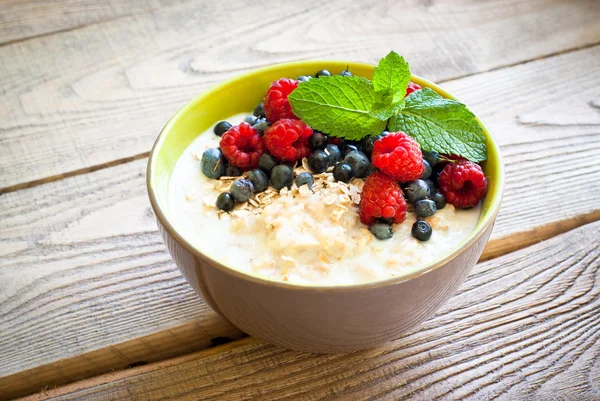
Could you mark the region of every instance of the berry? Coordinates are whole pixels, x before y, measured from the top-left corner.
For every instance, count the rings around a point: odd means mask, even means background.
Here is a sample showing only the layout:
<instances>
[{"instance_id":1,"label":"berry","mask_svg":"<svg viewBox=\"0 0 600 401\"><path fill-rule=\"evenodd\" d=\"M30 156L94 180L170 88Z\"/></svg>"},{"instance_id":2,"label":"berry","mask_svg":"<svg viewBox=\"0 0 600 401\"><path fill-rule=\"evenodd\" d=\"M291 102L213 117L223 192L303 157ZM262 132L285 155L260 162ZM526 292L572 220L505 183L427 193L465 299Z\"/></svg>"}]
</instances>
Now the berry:
<instances>
[{"instance_id":1,"label":"berry","mask_svg":"<svg viewBox=\"0 0 600 401\"><path fill-rule=\"evenodd\" d=\"M285 78L282 78L273 82L267 91L264 100L264 106L266 117L271 123L283 119L296 119L297 117L293 114L291 106L288 99L288 95L298 86L298 82L294 80Z\"/></svg>"},{"instance_id":2,"label":"berry","mask_svg":"<svg viewBox=\"0 0 600 401\"><path fill-rule=\"evenodd\" d=\"M220 150L216 148L212 148L207 150L202 154L201 161L201 170L204 175L209 178L214 179L218 179L225 174L227 164L225 158Z\"/></svg>"},{"instance_id":3,"label":"berry","mask_svg":"<svg viewBox=\"0 0 600 401\"><path fill-rule=\"evenodd\" d=\"M303 185L307 185L309 189L312 189L312 186L314 182L314 178L312 174L308 172L302 172L297 176L295 181L297 186L300 187Z\"/></svg>"},{"instance_id":4,"label":"berry","mask_svg":"<svg viewBox=\"0 0 600 401\"><path fill-rule=\"evenodd\" d=\"M285 161L296 161L308 156L311 150L308 144L308 141L313 132L312 129L303 122L299 120L283 119L276 122L266 129L264 136L264 141L266 146L270 153L280 160Z\"/></svg>"},{"instance_id":5,"label":"berry","mask_svg":"<svg viewBox=\"0 0 600 401\"><path fill-rule=\"evenodd\" d=\"M378 171L376 167L372 164L369 164L366 175L367 177L376 172L377 171Z\"/></svg>"},{"instance_id":6,"label":"berry","mask_svg":"<svg viewBox=\"0 0 600 401\"><path fill-rule=\"evenodd\" d=\"M386 130L383 130L380 135L381 137L385 137L385 136L389 135L390 132Z\"/></svg>"},{"instance_id":7,"label":"berry","mask_svg":"<svg viewBox=\"0 0 600 401\"><path fill-rule=\"evenodd\" d=\"M346 145L345 143L343 155L345 156L350 153L359 150L357 146L352 144L347 143Z\"/></svg>"},{"instance_id":8,"label":"berry","mask_svg":"<svg viewBox=\"0 0 600 401\"><path fill-rule=\"evenodd\" d=\"M308 156L308 164L312 172L316 174L322 173L326 171L328 166L328 155L322 150L317 150Z\"/></svg>"},{"instance_id":9,"label":"berry","mask_svg":"<svg viewBox=\"0 0 600 401\"><path fill-rule=\"evenodd\" d=\"M345 140L342 138L337 137L329 136L328 141L329 144L333 144L338 146L341 149L343 149L345 145Z\"/></svg>"},{"instance_id":10,"label":"berry","mask_svg":"<svg viewBox=\"0 0 600 401\"><path fill-rule=\"evenodd\" d=\"M312 76L304 75L303 76L299 76L297 79L298 82L306 82L313 78Z\"/></svg>"},{"instance_id":11,"label":"berry","mask_svg":"<svg viewBox=\"0 0 600 401\"><path fill-rule=\"evenodd\" d=\"M430 193L431 194L432 194L438 191L438 190L434 182L430 179L426 179L424 180L423 180L427 185L429 189Z\"/></svg>"},{"instance_id":12,"label":"berry","mask_svg":"<svg viewBox=\"0 0 600 401\"><path fill-rule=\"evenodd\" d=\"M369 231L378 239L381 240L392 238L393 234L392 228L389 224L379 223L375 223L369 227Z\"/></svg>"},{"instance_id":13,"label":"berry","mask_svg":"<svg viewBox=\"0 0 600 401\"><path fill-rule=\"evenodd\" d=\"M262 192L268 188L269 182L268 177L262 170L258 169L253 169L248 174L248 180L252 183L255 192Z\"/></svg>"},{"instance_id":14,"label":"berry","mask_svg":"<svg viewBox=\"0 0 600 401\"><path fill-rule=\"evenodd\" d=\"M262 102L258 104L253 111L253 115L259 118L261 118L265 117L265 114L264 103Z\"/></svg>"},{"instance_id":15,"label":"berry","mask_svg":"<svg viewBox=\"0 0 600 401\"><path fill-rule=\"evenodd\" d=\"M405 97L409 95L415 91L423 89L421 87L421 86L415 83L411 82L409 82L406 92Z\"/></svg>"},{"instance_id":16,"label":"berry","mask_svg":"<svg viewBox=\"0 0 600 401\"><path fill-rule=\"evenodd\" d=\"M242 174L241 170L237 167L229 165L227 165L224 176L233 177L239 176Z\"/></svg>"},{"instance_id":17,"label":"berry","mask_svg":"<svg viewBox=\"0 0 600 401\"><path fill-rule=\"evenodd\" d=\"M430 177L431 180L437 185L439 178L440 175L443 170L449 163L450 162L444 161L439 161L432 169L432 173Z\"/></svg>"},{"instance_id":18,"label":"berry","mask_svg":"<svg viewBox=\"0 0 600 401\"><path fill-rule=\"evenodd\" d=\"M252 195L254 191L254 187L251 181L244 179L238 179L233 181L230 187L230 192L235 201L239 203L247 202Z\"/></svg>"},{"instance_id":19,"label":"berry","mask_svg":"<svg viewBox=\"0 0 600 401\"><path fill-rule=\"evenodd\" d=\"M431 166L430 165L427 161L428 160L423 160L423 172L420 178L424 180L427 179L431 176L432 170Z\"/></svg>"},{"instance_id":20,"label":"berry","mask_svg":"<svg viewBox=\"0 0 600 401\"><path fill-rule=\"evenodd\" d=\"M352 179L352 168L349 164L345 163L339 163L337 164L336 164L333 170L333 176L336 181L341 181L347 183Z\"/></svg>"},{"instance_id":21,"label":"berry","mask_svg":"<svg viewBox=\"0 0 600 401\"><path fill-rule=\"evenodd\" d=\"M380 218L376 220L382 223L390 225L393 224L393 218Z\"/></svg>"},{"instance_id":22,"label":"berry","mask_svg":"<svg viewBox=\"0 0 600 401\"><path fill-rule=\"evenodd\" d=\"M217 208L224 211L228 212L232 210L235 204L234 199L230 193L224 192L217 197L216 204Z\"/></svg>"},{"instance_id":23,"label":"berry","mask_svg":"<svg viewBox=\"0 0 600 401\"><path fill-rule=\"evenodd\" d=\"M258 167L268 175L272 174L271 173L271 170L277 165L277 161L272 155L268 153L263 153L259 159Z\"/></svg>"},{"instance_id":24,"label":"berry","mask_svg":"<svg viewBox=\"0 0 600 401\"><path fill-rule=\"evenodd\" d=\"M459 160L458 162L449 164L444 168L439 177L439 182L440 191L445 197L447 202L453 205L457 208L462 208L475 207L481 199L485 196L487 189L487 182L483 170L478 164L465 160Z\"/></svg>"},{"instance_id":25,"label":"berry","mask_svg":"<svg viewBox=\"0 0 600 401\"><path fill-rule=\"evenodd\" d=\"M432 152L422 151L423 157L430 165L432 167L434 167L439 161L440 160L439 155L437 152Z\"/></svg>"},{"instance_id":26,"label":"berry","mask_svg":"<svg viewBox=\"0 0 600 401\"><path fill-rule=\"evenodd\" d=\"M402 182L406 182L420 178L423 172L423 157L418 143L411 137L402 132L393 132L374 143L372 155L372 162L376 167L396 180Z\"/></svg>"},{"instance_id":27,"label":"berry","mask_svg":"<svg viewBox=\"0 0 600 401\"><path fill-rule=\"evenodd\" d=\"M341 152L339 149L339 147L333 144L327 144L325 147L325 152L328 156L328 166L333 166L338 162L341 160Z\"/></svg>"},{"instance_id":28,"label":"berry","mask_svg":"<svg viewBox=\"0 0 600 401\"><path fill-rule=\"evenodd\" d=\"M285 187L289 188L292 184L293 180L293 171L291 167L287 165L283 164L282 165L278 165L274 167L271 173L271 183L275 189L279 190Z\"/></svg>"},{"instance_id":29,"label":"berry","mask_svg":"<svg viewBox=\"0 0 600 401\"><path fill-rule=\"evenodd\" d=\"M417 220L412 226L411 233L414 237L420 241L428 241L431 237L432 233L432 229L429 223L425 221L421 220Z\"/></svg>"},{"instance_id":30,"label":"berry","mask_svg":"<svg viewBox=\"0 0 600 401\"><path fill-rule=\"evenodd\" d=\"M440 210L444 208L446 205L446 200L444 196L444 195L439 192L436 192L432 193L431 198L434 202L436 206L436 210Z\"/></svg>"},{"instance_id":31,"label":"berry","mask_svg":"<svg viewBox=\"0 0 600 401\"><path fill-rule=\"evenodd\" d=\"M348 164L352 167L353 175L358 178L363 178L367 176L367 172L370 164L369 160L365 154L359 151L354 151L347 154L344 158L344 162Z\"/></svg>"},{"instance_id":32,"label":"berry","mask_svg":"<svg viewBox=\"0 0 600 401\"><path fill-rule=\"evenodd\" d=\"M231 127L221 138L220 143L220 147L224 155L232 166L238 167L244 170L256 168L260 157L266 150L261 137L257 131L246 122L242 122L240 125Z\"/></svg>"},{"instance_id":33,"label":"berry","mask_svg":"<svg viewBox=\"0 0 600 401\"><path fill-rule=\"evenodd\" d=\"M383 218L389 219L393 218L394 223L402 223L405 219L407 206L403 195L399 185L395 180L381 172L375 172L366 179L362 192L360 204L360 219L363 224L370 225L376 222L376 219Z\"/></svg>"},{"instance_id":34,"label":"berry","mask_svg":"<svg viewBox=\"0 0 600 401\"><path fill-rule=\"evenodd\" d=\"M319 78L323 76L331 76L331 74L328 70L322 69L316 73L316 78Z\"/></svg>"},{"instance_id":35,"label":"berry","mask_svg":"<svg viewBox=\"0 0 600 401\"><path fill-rule=\"evenodd\" d=\"M213 131L217 136L221 136L231 128L233 126L227 121L219 121L215 126L213 130Z\"/></svg>"},{"instance_id":36,"label":"berry","mask_svg":"<svg viewBox=\"0 0 600 401\"><path fill-rule=\"evenodd\" d=\"M403 185L404 191L406 198L407 202L412 204L418 201L429 197L431 192L430 188L424 180L419 179L411 181Z\"/></svg>"},{"instance_id":37,"label":"berry","mask_svg":"<svg viewBox=\"0 0 600 401\"><path fill-rule=\"evenodd\" d=\"M371 156L373 150L374 142L381 138L382 137L378 135L376 136L368 136L362 139L361 142L361 146L364 153L369 157Z\"/></svg>"},{"instance_id":38,"label":"berry","mask_svg":"<svg viewBox=\"0 0 600 401\"><path fill-rule=\"evenodd\" d=\"M436 205L434 201L427 199L423 199L415 202L414 207L415 214L419 217L426 217L434 215L436 211Z\"/></svg>"},{"instance_id":39,"label":"berry","mask_svg":"<svg viewBox=\"0 0 600 401\"><path fill-rule=\"evenodd\" d=\"M327 143L327 136L319 132L313 132L313 133L309 138L308 145L309 143L310 148L314 150L319 149L324 149Z\"/></svg>"},{"instance_id":40,"label":"berry","mask_svg":"<svg viewBox=\"0 0 600 401\"><path fill-rule=\"evenodd\" d=\"M254 127L260 135L264 135L265 130L269 127L269 124L267 120L263 118L259 119L258 119L256 123L253 125L253 129Z\"/></svg>"},{"instance_id":41,"label":"berry","mask_svg":"<svg viewBox=\"0 0 600 401\"><path fill-rule=\"evenodd\" d=\"M348 70L344 70L339 74L342 76L348 77L352 77L354 75Z\"/></svg>"},{"instance_id":42,"label":"berry","mask_svg":"<svg viewBox=\"0 0 600 401\"><path fill-rule=\"evenodd\" d=\"M253 126L254 125L258 122L259 118L253 115L249 115L244 118L244 122L246 122L251 125Z\"/></svg>"}]
</instances>

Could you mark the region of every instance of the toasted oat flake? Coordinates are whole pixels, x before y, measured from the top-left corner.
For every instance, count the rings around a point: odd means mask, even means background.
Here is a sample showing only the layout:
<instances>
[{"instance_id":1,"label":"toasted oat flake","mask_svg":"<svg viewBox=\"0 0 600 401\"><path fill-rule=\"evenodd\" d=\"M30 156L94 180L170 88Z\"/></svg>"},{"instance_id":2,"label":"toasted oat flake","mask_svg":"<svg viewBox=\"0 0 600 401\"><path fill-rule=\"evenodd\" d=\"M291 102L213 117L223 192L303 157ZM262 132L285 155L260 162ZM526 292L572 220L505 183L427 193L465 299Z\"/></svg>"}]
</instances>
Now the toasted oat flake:
<instances>
[{"instance_id":1,"label":"toasted oat flake","mask_svg":"<svg viewBox=\"0 0 600 401\"><path fill-rule=\"evenodd\" d=\"M187 192L185 196L186 200L188 201L192 201L196 199L196 194L192 192Z\"/></svg>"}]
</instances>

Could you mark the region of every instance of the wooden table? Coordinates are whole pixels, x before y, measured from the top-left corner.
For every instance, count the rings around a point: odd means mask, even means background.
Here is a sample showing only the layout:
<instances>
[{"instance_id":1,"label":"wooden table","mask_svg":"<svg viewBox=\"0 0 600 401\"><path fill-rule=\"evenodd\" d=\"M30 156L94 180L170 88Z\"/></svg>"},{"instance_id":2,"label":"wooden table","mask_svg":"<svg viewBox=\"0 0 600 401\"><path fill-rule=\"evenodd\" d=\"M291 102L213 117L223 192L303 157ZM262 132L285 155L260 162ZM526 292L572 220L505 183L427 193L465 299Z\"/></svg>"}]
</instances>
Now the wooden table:
<instances>
[{"instance_id":1,"label":"wooden table","mask_svg":"<svg viewBox=\"0 0 600 401\"><path fill-rule=\"evenodd\" d=\"M600 400L600 201L600 4L597 0L461 1L321 1L256 1L91 0L87 1L0 0L0 400L29 395L28 400L201 399L405 399ZM255 67L291 60L329 58L375 62L392 48L405 56L416 74L432 79L465 101L486 121L501 144L507 171L506 193L496 227L482 259L456 295L441 311L417 328L384 347L341 355L313 355L288 351L246 336L211 310L192 291L173 264L157 232L143 181L149 147L168 118L192 97L220 81Z\"/></svg>"}]
</instances>

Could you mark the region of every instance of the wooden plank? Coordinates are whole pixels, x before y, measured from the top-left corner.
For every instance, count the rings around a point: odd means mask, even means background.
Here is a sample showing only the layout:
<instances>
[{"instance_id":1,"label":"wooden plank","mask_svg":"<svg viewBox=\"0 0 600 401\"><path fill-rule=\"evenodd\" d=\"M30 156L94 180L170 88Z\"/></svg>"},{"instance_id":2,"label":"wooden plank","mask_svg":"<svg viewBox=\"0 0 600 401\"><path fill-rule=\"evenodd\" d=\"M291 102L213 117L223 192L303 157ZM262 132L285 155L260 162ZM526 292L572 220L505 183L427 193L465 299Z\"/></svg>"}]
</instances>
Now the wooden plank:
<instances>
[{"instance_id":1,"label":"wooden plank","mask_svg":"<svg viewBox=\"0 0 600 401\"><path fill-rule=\"evenodd\" d=\"M549 0L480 2L467 0L446 4L442 2L386 1L355 2L307 0L298 4L284 1L269 2L269 7L255 0L237 0L186 4L88 26L84 28L1 47L0 118L0 193L87 171L95 166L146 154L158 132L172 114L191 98L217 82L254 67L291 60L329 58L374 62L393 48L407 57L414 72L434 80L449 79L517 63L600 42L600 9L594 1ZM236 23L229 23L234 14Z\"/></svg>"},{"instance_id":2,"label":"wooden plank","mask_svg":"<svg viewBox=\"0 0 600 401\"><path fill-rule=\"evenodd\" d=\"M166 0L131 0L127 1L119 0L60 0L56 1L30 0L26 1L14 0L1 0L0 5L0 45L23 40L34 37L77 28L83 26L147 11L151 11L176 2Z\"/></svg>"},{"instance_id":3,"label":"wooden plank","mask_svg":"<svg viewBox=\"0 0 600 401\"><path fill-rule=\"evenodd\" d=\"M35 391L42 384L64 383L70 375L89 376L103 372L111 365L116 368L204 347L214 335L238 338L241 334L221 320L197 299L174 267L157 233L145 192L144 175L145 159L115 167L0 196L0 245L0 303L6 307L0 314L4 332L11 336L11 342L0 344L0 388L21 393ZM600 116L590 104L600 87L600 47L593 48L450 82L446 85L476 107L500 141L507 164L507 182L505 199L484 258L504 253L600 218L600 160L597 156L600 145ZM161 344L161 354L144 346L146 335ZM121 342L128 342L122 348L135 350L112 355ZM196 322L206 328L207 333L197 332ZM177 328L179 340L167 330ZM71 334L56 338L65 329ZM96 358L107 362L97 365ZM522 123L531 119L540 123ZM588 74L578 73L588 67Z\"/></svg>"},{"instance_id":4,"label":"wooden plank","mask_svg":"<svg viewBox=\"0 0 600 401\"><path fill-rule=\"evenodd\" d=\"M600 225L596 222L536 245L478 265L460 290L439 313L405 336L382 347L348 354L318 355L289 351L251 338L215 349L91 380L33 396L27 400L53 399L58 400L159 399L190 400L211 398L226 400L265 399L297 399L312 400L337 398L363 400L369 399L514 400L570 399L585 400L598 399L600 389Z\"/></svg>"}]
</instances>

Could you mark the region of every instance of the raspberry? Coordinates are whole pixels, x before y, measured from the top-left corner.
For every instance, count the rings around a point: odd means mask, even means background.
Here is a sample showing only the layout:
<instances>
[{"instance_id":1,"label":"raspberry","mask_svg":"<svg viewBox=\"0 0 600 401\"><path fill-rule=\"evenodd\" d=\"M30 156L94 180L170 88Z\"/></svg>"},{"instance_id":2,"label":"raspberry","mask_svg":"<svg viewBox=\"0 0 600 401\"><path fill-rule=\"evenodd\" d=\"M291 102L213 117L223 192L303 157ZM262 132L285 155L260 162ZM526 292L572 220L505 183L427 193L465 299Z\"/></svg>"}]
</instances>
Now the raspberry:
<instances>
[{"instance_id":1,"label":"raspberry","mask_svg":"<svg viewBox=\"0 0 600 401\"><path fill-rule=\"evenodd\" d=\"M464 208L475 207L484 196L487 190L487 181L481 167L477 164L464 159L457 162L446 165L440 174L438 181L440 190L446 198L447 202L453 205L457 208Z\"/></svg>"},{"instance_id":2,"label":"raspberry","mask_svg":"<svg viewBox=\"0 0 600 401\"><path fill-rule=\"evenodd\" d=\"M230 165L246 170L256 168L260 157L265 151L265 147L259 134L250 124L243 122L240 125L234 126L224 133L220 141L220 147L222 152L228 161Z\"/></svg>"},{"instance_id":3,"label":"raspberry","mask_svg":"<svg viewBox=\"0 0 600 401\"><path fill-rule=\"evenodd\" d=\"M294 80L285 78L282 78L273 82L267 91L264 100L264 108L267 119L272 123L281 119L297 119L297 117L293 114L291 106L288 99L288 95L298 86L298 82Z\"/></svg>"},{"instance_id":4,"label":"raspberry","mask_svg":"<svg viewBox=\"0 0 600 401\"><path fill-rule=\"evenodd\" d=\"M294 161L299 160L309 155L311 151L308 141L313 132L312 129L300 120L282 119L277 121L268 128L267 128L263 137L266 146L270 153L282 161Z\"/></svg>"},{"instance_id":5,"label":"raspberry","mask_svg":"<svg viewBox=\"0 0 600 401\"><path fill-rule=\"evenodd\" d=\"M415 91L423 89L421 87L421 86L415 83L411 82L409 82L406 92L405 97Z\"/></svg>"},{"instance_id":6,"label":"raspberry","mask_svg":"<svg viewBox=\"0 0 600 401\"><path fill-rule=\"evenodd\" d=\"M423 157L419 145L413 138L402 132L393 132L374 142L372 154L372 163L376 167L393 178L401 182L406 182L418 179L422 176L424 167L423 162Z\"/></svg>"},{"instance_id":7,"label":"raspberry","mask_svg":"<svg viewBox=\"0 0 600 401\"><path fill-rule=\"evenodd\" d=\"M362 191L360 205L360 218L361 222L367 225L373 224L377 218L393 219L394 223L400 223L405 220L407 207L402 191L398 183L392 178L379 171L370 175L366 180Z\"/></svg>"}]
</instances>

